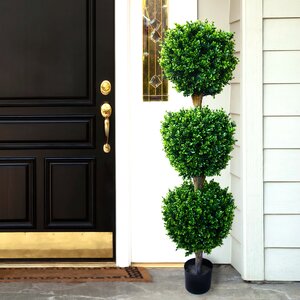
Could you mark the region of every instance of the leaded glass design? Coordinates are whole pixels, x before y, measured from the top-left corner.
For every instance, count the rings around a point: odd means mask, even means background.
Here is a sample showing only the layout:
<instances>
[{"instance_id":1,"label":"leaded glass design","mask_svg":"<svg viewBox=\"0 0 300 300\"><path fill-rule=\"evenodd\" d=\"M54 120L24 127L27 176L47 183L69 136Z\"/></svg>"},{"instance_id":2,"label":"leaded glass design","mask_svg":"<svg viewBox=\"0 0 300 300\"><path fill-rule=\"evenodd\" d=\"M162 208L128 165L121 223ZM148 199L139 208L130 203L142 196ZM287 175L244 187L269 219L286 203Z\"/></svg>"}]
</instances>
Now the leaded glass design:
<instances>
[{"instance_id":1,"label":"leaded glass design","mask_svg":"<svg viewBox=\"0 0 300 300\"><path fill-rule=\"evenodd\" d=\"M158 58L160 49L160 44L167 28L168 20L168 0L143 0L143 101L168 101L168 85L167 81L164 77L160 66L158 62Z\"/></svg>"}]
</instances>

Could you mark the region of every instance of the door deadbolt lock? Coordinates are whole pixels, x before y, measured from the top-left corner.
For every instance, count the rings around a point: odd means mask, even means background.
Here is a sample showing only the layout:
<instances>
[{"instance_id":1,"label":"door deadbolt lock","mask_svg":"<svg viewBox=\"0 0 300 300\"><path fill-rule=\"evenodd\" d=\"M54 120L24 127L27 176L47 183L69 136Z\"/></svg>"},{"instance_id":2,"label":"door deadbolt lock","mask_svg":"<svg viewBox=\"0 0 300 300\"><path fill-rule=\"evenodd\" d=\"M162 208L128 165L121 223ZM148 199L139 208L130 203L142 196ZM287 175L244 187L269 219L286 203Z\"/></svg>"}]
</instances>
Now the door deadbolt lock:
<instances>
[{"instance_id":1,"label":"door deadbolt lock","mask_svg":"<svg viewBox=\"0 0 300 300\"><path fill-rule=\"evenodd\" d=\"M102 95L106 95L110 94L111 90L111 85L110 81L106 80L104 80L100 85L100 91Z\"/></svg>"}]
</instances>

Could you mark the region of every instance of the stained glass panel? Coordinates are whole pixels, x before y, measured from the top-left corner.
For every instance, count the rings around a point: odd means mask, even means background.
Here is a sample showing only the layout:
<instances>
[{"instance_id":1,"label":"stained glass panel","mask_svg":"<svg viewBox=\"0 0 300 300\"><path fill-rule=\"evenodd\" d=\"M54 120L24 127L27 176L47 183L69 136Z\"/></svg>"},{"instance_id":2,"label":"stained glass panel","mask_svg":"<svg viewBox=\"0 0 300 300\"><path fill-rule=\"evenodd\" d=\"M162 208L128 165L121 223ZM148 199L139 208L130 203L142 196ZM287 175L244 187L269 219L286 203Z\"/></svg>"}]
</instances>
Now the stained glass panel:
<instances>
[{"instance_id":1,"label":"stained glass panel","mask_svg":"<svg viewBox=\"0 0 300 300\"><path fill-rule=\"evenodd\" d=\"M165 32L168 24L168 0L143 0L143 101L168 101L168 84L166 79L164 78L163 73L158 62L158 58L160 49L160 43L164 37Z\"/></svg>"}]
</instances>

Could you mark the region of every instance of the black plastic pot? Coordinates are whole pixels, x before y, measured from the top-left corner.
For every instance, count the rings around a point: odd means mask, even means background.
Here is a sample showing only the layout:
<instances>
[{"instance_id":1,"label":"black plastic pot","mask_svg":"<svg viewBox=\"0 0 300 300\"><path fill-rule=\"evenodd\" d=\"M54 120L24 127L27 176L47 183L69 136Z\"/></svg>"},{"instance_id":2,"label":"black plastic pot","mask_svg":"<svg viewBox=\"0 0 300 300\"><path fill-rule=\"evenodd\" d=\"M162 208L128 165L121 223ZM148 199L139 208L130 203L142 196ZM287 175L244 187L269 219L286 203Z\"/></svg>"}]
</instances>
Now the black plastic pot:
<instances>
[{"instance_id":1,"label":"black plastic pot","mask_svg":"<svg viewBox=\"0 0 300 300\"><path fill-rule=\"evenodd\" d=\"M185 276L185 284L186 290L193 294L201 294L205 293L210 289L211 283L211 278L213 265L209 260L205 259L203 259L202 264L202 269L200 274L196 274L195 269L195 260L194 258L189 260L184 264Z\"/></svg>"}]
</instances>

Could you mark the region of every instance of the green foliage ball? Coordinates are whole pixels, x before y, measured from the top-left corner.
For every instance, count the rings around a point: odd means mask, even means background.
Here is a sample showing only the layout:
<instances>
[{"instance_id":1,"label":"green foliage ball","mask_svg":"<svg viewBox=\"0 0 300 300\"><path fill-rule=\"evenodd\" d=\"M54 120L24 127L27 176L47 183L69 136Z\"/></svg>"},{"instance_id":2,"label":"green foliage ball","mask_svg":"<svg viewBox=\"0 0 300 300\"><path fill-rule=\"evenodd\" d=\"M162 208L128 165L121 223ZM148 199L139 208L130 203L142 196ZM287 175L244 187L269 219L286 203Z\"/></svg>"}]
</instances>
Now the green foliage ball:
<instances>
[{"instance_id":1,"label":"green foliage ball","mask_svg":"<svg viewBox=\"0 0 300 300\"><path fill-rule=\"evenodd\" d=\"M228 235L232 225L235 207L233 198L231 193L229 193L227 188L222 189L217 182L211 181L205 184L202 190L194 191L193 183L185 181L181 186L169 191L163 201L163 208L162 210L164 223L169 237L176 243L177 247L186 251L186 255L192 254L193 252L202 251L209 254L213 248L222 245L222 240Z\"/></svg>"},{"instance_id":2,"label":"green foliage ball","mask_svg":"<svg viewBox=\"0 0 300 300\"><path fill-rule=\"evenodd\" d=\"M216 110L212 110L207 107L197 108L183 109L177 112L168 112L164 117L161 127L161 132L163 140L163 144L165 152L171 164L182 177L187 178L202 176L210 176L219 175L221 170L226 167L230 159L230 153L233 149L235 141L234 137L235 127L235 123L230 119L229 115L225 113L223 109Z\"/></svg>"},{"instance_id":3,"label":"green foliage ball","mask_svg":"<svg viewBox=\"0 0 300 300\"><path fill-rule=\"evenodd\" d=\"M215 95L221 92L223 88L233 77L233 71L238 61L234 54L234 46L233 33L218 30L213 23L203 22L198 20L194 22L188 22L183 25L176 24L176 27L167 31L161 50L159 61L166 77L174 84L177 91L182 92L186 96L195 94L200 95Z\"/></svg>"}]
</instances>

